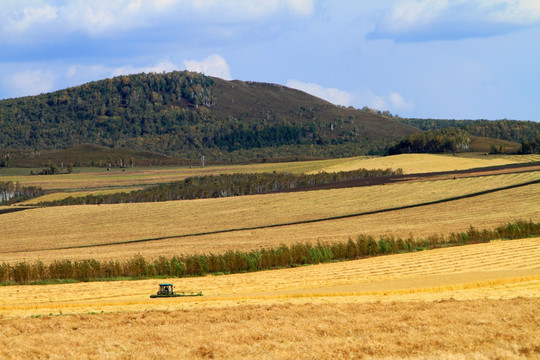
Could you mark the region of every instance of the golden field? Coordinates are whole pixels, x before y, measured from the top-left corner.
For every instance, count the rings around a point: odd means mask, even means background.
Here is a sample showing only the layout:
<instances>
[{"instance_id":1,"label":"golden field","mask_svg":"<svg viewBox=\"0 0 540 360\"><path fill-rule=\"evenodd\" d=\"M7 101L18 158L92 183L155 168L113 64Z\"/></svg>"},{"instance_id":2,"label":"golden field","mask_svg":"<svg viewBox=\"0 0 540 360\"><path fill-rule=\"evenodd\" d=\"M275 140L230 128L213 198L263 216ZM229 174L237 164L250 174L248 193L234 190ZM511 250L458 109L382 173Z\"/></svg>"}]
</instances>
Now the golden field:
<instances>
[{"instance_id":1,"label":"golden field","mask_svg":"<svg viewBox=\"0 0 540 360\"><path fill-rule=\"evenodd\" d=\"M375 257L365 259L251 273L203 277L43 285L0 286L0 359L48 358L53 359L147 359L160 358L309 359L332 358L355 359L501 359L540 358L540 238L530 238ZM471 226L488 229L518 219L540 221L540 184L529 185L458 200L354 217L276 227L265 226L381 210L449 198L540 179L540 171L489 176L409 182L365 187L174 202L38 208L0 215L0 263L41 260L45 263L60 259L126 259L138 253L149 259L183 253L257 249L286 243L345 240L360 234L423 237L467 230ZM290 166L287 171L295 172L351 170L355 168L402 168L408 173L462 169L540 160L536 157L409 155L374 159L359 158L285 164L261 164L258 171L268 166ZM37 180L50 189L101 191L112 184L116 189L201 174L199 169L161 168L138 174L116 171L29 178ZM161 282L174 282L177 291L203 291L204 297L149 299ZM255 166L205 169L211 171L238 172ZM126 244L121 242L170 236L166 239ZM230 232L203 235L199 233L225 230ZM15 180L14 176L0 177L0 181Z\"/></svg>"},{"instance_id":2,"label":"golden field","mask_svg":"<svg viewBox=\"0 0 540 360\"><path fill-rule=\"evenodd\" d=\"M509 300L490 300L389 303L294 304L287 302L276 305L239 305L224 309L204 309L115 313L96 315L85 314L33 319L1 320L0 356L5 359L49 358L54 359L149 359L164 358L187 359L537 359L540 352L538 343L539 303L537 298L518 298Z\"/></svg>"},{"instance_id":3,"label":"golden field","mask_svg":"<svg viewBox=\"0 0 540 360\"><path fill-rule=\"evenodd\" d=\"M177 358L380 358L515 358L540 356L538 342L540 315L537 310L540 303L540 238L534 238L472 245L264 272L195 278L32 286L12 286L0 288L0 357L8 359L44 357L59 358L84 357L93 358L138 359L168 355ZM150 299L148 295L156 291L158 282L174 282L178 289L203 291L204 296L195 298Z\"/></svg>"},{"instance_id":4,"label":"golden field","mask_svg":"<svg viewBox=\"0 0 540 360\"><path fill-rule=\"evenodd\" d=\"M540 220L540 185L536 184L450 202L356 217L319 222L203 235L196 234L311 220L417 204L540 179L540 172L531 172L470 178L404 183L366 187L209 199L153 203L71 206L40 208L2 215L0 230L2 237L1 260L11 262L39 258L45 261L67 258L74 259L86 258L113 259L130 257L138 253L149 257L185 253L251 249L301 241L342 240L361 234L381 235L386 234L424 236L465 230L471 225L490 228L515 219ZM167 239L128 244L114 244L128 241L172 237ZM89 249L80 246L112 244Z\"/></svg>"},{"instance_id":5,"label":"golden field","mask_svg":"<svg viewBox=\"0 0 540 360\"><path fill-rule=\"evenodd\" d=\"M456 156L445 154L440 155L430 154L404 154L395 156L381 157L359 157L298 162L253 164L245 165L227 165L200 167L153 167L145 168L139 167L122 169L113 167L110 172L102 168L76 168L74 173L70 174L41 176L32 175L24 175L19 171L13 173L8 170L0 170L0 181L19 181L22 185L31 186L37 186L47 190L56 192L69 191L92 191L110 189L120 191L132 190L134 186L138 187L151 184L176 181L193 176L216 175L226 173L248 173L269 172L314 173L322 171L330 172L355 170L362 168L372 169L389 168L396 169L401 168L408 174L442 171L462 170L466 169L540 161L540 155L497 155L469 154Z\"/></svg>"},{"instance_id":6,"label":"golden field","mask_svg":"<svg viewBox=\"0 0 540 360\"><path fill-rule=\"evenodd\" d=\"M381 168L391 168L393 169L402 168L405 174L462 170L477 168L506 165L518 163L524 163L540 161L540 155L497 155L471 154L457 154L456 156L449 154L403 154L394 156L380 157L375 157L367 159L358 158L344 159L341 163L324 167L314 171L324 171L328 172L347 171L354 170L360 168L374 169Z\"/></svg>"},{"instance_id":7,"label":"golden field","mask_svg":"<svg viewBox=\"0 0 540 360\"><path fill-rule=\"evenodd\" d=\"M345 159L331 159L326 160L280 163L272 163L241 165L226 165L199 167L183 166L164 166L125 168L113 168L109 171L104 168L76 168L72 174L49 175L45 176L29 175L30 169L27 175L22 175L20 170L15 173L10 173L6 171L0 172L0 181L19 181L22 185L31 186L37 186L47 190L54 191L90 189L102 189L115 188L121 190L132 189L130 187L183 180L188 177L211 175L217 175L227 173L238 173L281 172L302 173L319 170L326 167L342 163ZM366 157L356 157L347 160L358 160Z\"/></svg>"}]
</instances>

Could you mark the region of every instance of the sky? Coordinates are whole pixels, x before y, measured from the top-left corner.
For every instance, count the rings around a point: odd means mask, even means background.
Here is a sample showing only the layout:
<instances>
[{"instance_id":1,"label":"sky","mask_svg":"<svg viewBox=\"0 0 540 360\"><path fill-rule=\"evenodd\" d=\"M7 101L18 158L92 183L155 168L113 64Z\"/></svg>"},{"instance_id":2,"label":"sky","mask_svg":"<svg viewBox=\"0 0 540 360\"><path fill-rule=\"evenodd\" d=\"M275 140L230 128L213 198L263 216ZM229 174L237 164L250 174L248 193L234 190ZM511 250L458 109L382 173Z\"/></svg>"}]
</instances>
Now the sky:
<instances>
[{"instance_id":1,"label":"sky","mask_svg":"<svg viewBox=\"0 0 540 360\"><path fill-rule=\"evenodd\" d=\"M511 119L540 121L540 0L0 0L0 99L40 94L124 74L191 70L229 80L233 79L281 84L304 91L339 105L361 108L365 106L406 117L460 119Z\"/></svg>"}]
</instances>

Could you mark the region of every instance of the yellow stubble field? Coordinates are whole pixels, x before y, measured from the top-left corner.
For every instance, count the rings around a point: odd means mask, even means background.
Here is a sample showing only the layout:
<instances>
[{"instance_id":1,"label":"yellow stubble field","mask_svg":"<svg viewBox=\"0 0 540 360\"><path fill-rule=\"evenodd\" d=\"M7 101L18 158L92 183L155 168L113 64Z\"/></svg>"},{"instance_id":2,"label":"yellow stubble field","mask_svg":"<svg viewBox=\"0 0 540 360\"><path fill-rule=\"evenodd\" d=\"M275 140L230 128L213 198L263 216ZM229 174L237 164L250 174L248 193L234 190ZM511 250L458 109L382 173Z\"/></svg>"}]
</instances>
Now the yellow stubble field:
<instances>
[{"instance_id":1,"label":"yellow stubble field","mask_svg":"<svg viewBox=\"0 0 540 360\"><path fill-rule=\"evenodd\" d=\"M226 173L244 173L279 172L302 173L320 170L327 167L341 164L345 161L359 160L367 157L355 157L347 159L335 159L295 162L251 164L245 165L216 165L203 167L197 166L163 166L124 168L113 168L109 171L105 168L76 168L72 174L65 174L41 176L27 175L0 174L0 181L17 181L26 186L37 186L50 191L85 189L100 189L115 188L119 191L132 190L132 186L138 186L183 180L188 177L225 174Z\"/></svg>"},{"instance_id":2,"label":"yellow stubble field","mask_svg":"<svg viewBox=\"0 0 540 360\"><path fill-rule=\"evenodd\" d=\"M193 278L0 287L0 359L46 358L133 359L159 358L312 358L505 359L540 358L540 237L377 257L367 259L253 273ZM455 201L352 218L290 226L176 238L141 243L57 250L47 248L85 245L303 220L419 203L539 179L539 172L462 179L416 182L351 189L342 189L221 199L209 199L149 204L128 204L37 209L0 215L0 261L74 259L122 259L139 253L149 258L171 254L256 248L300 241L343 240L358 234L387 234L424 236L465 230L471 225L490 228L515 219L540 220L540 185L536 184ZM203 291L204 297L190 298L150 299L160 282L173 282L179 290ZM457 167L456 162L445 165L449 171ZM391 167L377 162L376 168Z\"/></svg>"},{"instance_id":3,"label":"yellow stubble field","mask_svg":"<svg viewBox=\"0 0 540 360\"><path fill-rule=\"evenodd\" d=\"M164 255L199 252L254 249L286 243L342 240L361 234L379 235L386 234L424 236L465 230L470 226L491 228L510 220L523 219L538 221L540 217L540 184L532 185L450 202L357 217L320 222L204 235L195 235L200 233L294 222L358 213L426 202L539 179L540 172L523 173L449 180L403 183L390 185L239 197L153 203L55 207L29 210L3 215L0 224L1 242L0 259L11 262L38 258L44 261L66 258L122 259L139 253L150 258ZM172 237L167 239L128 244L114 245L123 241ZM112 245L88 248L80 246L104 244Z\"/></svg>"},{"instance_id":4,"label":"yellow stubble field","mask_svg":"<svg viewBox=\"0 0 540 360\"><path fill-rule=\"evenodd\" d=\"M454 156L447 154L403 154L394 156L380 157L358 157L298 162L239 165L227 165L200 167L154 167L144 168L140 167L121 169L112 168L110 172L105 169L87 168L76 169L75 173L69 174L40 176L4 174L0 171L0 181L17 181L26 186L38 186L50 191L100 191L112 188L116 191L129 191L136 187L152 184L182 180L188 177L195 176L215 175L227 173L245 173L276 172L305 173L348 171L364 168L368 169L401 168L408 174L442 171L448 171L540 161L540 155L492 155L470 154Z\"/></svg>"},{"instance_id":5,"label":"yellow stubble field","mask_svg":"<svg viewBox=\"0 0 540 360\"><path fill-rule=\"evenodd\" d=\"M504 358L535 357L540 355L538 344L540 292L540 237L377 257L359 260L253 273L195 278L32 286L12 286L0 288L0 354L5 358L51 357L56 358L82 357L95 358L136 359L168 355L178 358L399 358ZM159 282L170 282L180 289L203 291L205 296L194 298L149 299Z\"/></svg>"},{"instance_id":6,"label":"yellow stubble field","mask_svg":"<svg viewBox=\"0 0 540 360\"><path fill-rule=\"evenodd\" d=\"M401 168L407 174L461 170L494 166L506 165L520 163L536 162L540 161L540 155L497 155L471 154L467 153L458 155L442 154L405 154L383 157L343 159L341 163L328 166L317 170L329 172L348 171L360 168L374 169L379 168L390 168L394 169Z\"/></svg>"}]
</instances>

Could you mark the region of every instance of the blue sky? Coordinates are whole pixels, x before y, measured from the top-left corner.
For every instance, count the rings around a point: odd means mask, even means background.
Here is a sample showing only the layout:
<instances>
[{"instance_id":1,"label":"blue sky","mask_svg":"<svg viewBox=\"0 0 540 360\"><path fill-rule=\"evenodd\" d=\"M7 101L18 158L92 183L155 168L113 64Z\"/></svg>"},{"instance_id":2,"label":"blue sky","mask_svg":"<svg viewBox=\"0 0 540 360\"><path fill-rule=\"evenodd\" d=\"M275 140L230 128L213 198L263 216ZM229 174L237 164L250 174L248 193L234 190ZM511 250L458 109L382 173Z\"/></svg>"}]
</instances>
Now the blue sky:
<instances>
[{"instance_id":1,"label":"blue sky","mask_svg":"<svg viewBox=\"0 0 540 360\"><path fill-rule=\"evenodd\" d=\"M122 74L184 70L198 71L223 78L276 83L300 89L337 104L359 108L366 106L408 117L471 119L516 119L540 121L540 0L47 0L0 0L0 99L38 94Z\"/></svg>"}]
</instances>

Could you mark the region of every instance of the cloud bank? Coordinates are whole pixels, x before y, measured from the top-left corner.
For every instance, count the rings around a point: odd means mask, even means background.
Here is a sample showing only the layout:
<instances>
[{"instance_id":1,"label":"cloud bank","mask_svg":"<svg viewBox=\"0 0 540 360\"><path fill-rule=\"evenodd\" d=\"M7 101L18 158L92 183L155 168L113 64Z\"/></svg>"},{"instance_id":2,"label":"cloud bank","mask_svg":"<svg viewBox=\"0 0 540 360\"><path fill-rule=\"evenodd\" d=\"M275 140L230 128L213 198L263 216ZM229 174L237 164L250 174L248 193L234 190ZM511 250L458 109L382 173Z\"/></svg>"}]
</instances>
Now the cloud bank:
<instances>
[{"instance_id":1,"label":"cloud bank","mask_svg":"<svg viewBox=\"0 0 540 360\"><path fill-rule=\"evenodd\" d=\"M59 0L55 1L35 0L5 0L0 3L0 42L14 42L31 39L33 34L41 39L51 36L57 39L74 34L82 33L92 37L102 37L117 36L117 32L149 28L157 22L174 27L182 23L192 24L196 20L199 27L210 27L216 24L227 24L258 21L276 15L289 14L294 17L304 17L314 15L314 0L148 0L144 1L140 0ZM202 18L205 22L198 22Z\"/></svg>"},{"instance_id":2,"label":"cloud bank","mask_svg":"<svg viewBox=\"0 0 540 360\"><path fill-rule=\"evenodd\" d=\"M407 42L441 40L458 40L467 38L488 37L508 33L520 29L540 24L540 2L535 0L402 0L395 1L382 18L378 20L373 31L367 35L367 39L378 39L385 38L400 42Z\"/></svg>"}]
</instances>

